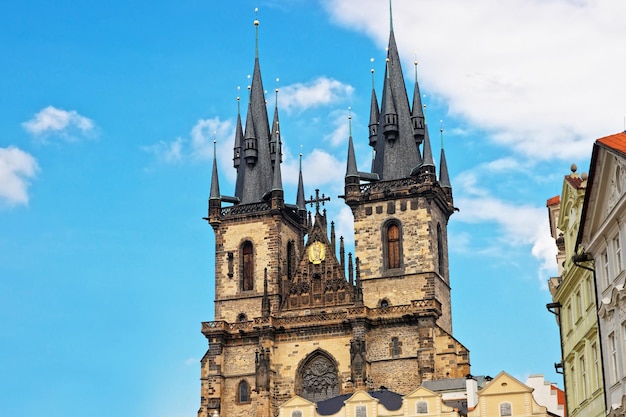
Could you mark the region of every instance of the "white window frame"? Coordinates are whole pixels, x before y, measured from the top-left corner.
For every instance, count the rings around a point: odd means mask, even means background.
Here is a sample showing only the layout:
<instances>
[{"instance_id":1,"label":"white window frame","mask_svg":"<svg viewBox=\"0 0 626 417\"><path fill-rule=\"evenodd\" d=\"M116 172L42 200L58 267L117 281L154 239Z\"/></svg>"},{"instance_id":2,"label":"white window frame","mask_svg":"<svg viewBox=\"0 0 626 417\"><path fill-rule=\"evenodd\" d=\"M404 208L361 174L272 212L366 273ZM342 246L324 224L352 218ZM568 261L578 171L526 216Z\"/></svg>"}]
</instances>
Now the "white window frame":
<instances>
[{"instance_id":1,"label":"white window frame","mask_svg":"<svg viewBox=\"0 0 626 417\"><path fill-rule=\"evenodd\" d=\"M512 404L509 402L502 402L499 407L500 415L501 417L512 416Z\"/></svg>"},{"instance_id":2,"label":"white window frame","mask_svg":"<svg viewBox=\"0 0 626 417\"><path fill-rule=\"evenodd\" d=\"M619 232L613 239L613 247L615 256L614 258L615 276L619 275L623 268L622 252L620 236Z\"/></svg>"},{"instance_id":3,"label":"white window frame","mask_svg":"<svg viewBox=\"0 0 626 417\"><path fill-rule=\"evenodd\" d=\"M579 357L580 372L581 378L580 391L581 389L580 396L580 402L584 401L587 397L587 390L586 367L584 354Z\"/></svg>"},{"instance_id":4,"label":"white window frame","mask_svg":"<svg viewBox=\"0 0 626 417\"><path fill-rule=\"evenodd\" d=\"M428 402L426 401L421 400L416 403L416 413L419 414L428 414ZM425 407L425 411L423 408L421 410L420 407L421 406Z\"/></svg>"},{"instance_id":5,"label":"white window frame","mask_svg":"<svg viewBox=\"0 0 626 417\"><path fill-rule=\"evenodd\" d=\"M618 363L617 350L616 337L614 332L609 334L608 338L609 360L610 358L609 364L611 379L610 383L613 384L618 381Z\"/></svg>"},{"instance_id":6,"label":"white window frame","mask_svg":"<svg viewBox=\"0 0 626 417\"><path fill-rule=\"evenodd\" d=\"M600 375L599 368L598 345L594 342L591 346L593 361L593 389L595 390L599 385L599 376Z\"/></svg>"},{"instance_id":7,"label":"white window frame","mask_svg":"<svg viewBox=\"0 0 626 417\"><path fill-rule=\"evenodd\" d=\"M365 405L356 405L355 408L355 417L367 417L367 406Z\"/></svg>"},{"instance_id":8,"label":"white window frame","mask_svg":"<svg viewBox=\"0 0 626 417\"><path fill-rule=\"evenodd\" d=\"M605 249L602 254L602 269L604 277L605 288L609 287L610 283L611 283L610 268L609 260L608 255L608 251Z\"/></svg>"}]
</instances>

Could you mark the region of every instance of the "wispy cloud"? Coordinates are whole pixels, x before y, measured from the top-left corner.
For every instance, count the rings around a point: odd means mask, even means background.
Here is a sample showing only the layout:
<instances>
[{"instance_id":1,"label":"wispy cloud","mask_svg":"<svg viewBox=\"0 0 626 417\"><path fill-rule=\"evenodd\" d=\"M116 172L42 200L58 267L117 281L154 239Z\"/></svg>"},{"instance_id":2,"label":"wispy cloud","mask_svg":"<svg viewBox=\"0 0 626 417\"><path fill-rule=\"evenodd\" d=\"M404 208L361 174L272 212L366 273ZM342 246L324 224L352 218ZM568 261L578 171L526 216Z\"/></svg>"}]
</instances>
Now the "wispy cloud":
<instances>
[{"instance_id":1,"label":"wispy cloud","mask_svg":"<svg viewBox=\"0 0 626 417\"><path fill-rule=\"evenodd\" d=\"M34 178L39 171L39 167L35 158L29 154L13 146L5 148L0 148L0 203L10 206L19 205L27 205L29 201L28 188L31 185L29 180Z\"/></svg>"},{"instance_id":2,"label":"wispy cloud","mask_svg":"<svg viewBox=\"0 0 626 417\"><path fill-rule=\"evenodd\" d=\"M52 135L56 136L67 141L74 141L81 138L93 136L95 132L95 123L90 119L81 115L75 110L68 111L51 106L48 106L37 113L29 120L22 124L25 130L36 137L44 139Z\"/></svg>"},{"instance_id":3,"label":"wispy cloud","mask_svg":"<svg viewBox=\"0 0 626 417\"><path fill-rule=\"evenodd\" d=\"M350 97L354 91L354 87L331 78L320 77L310 82L304 83L295 83L281 88L279 95L279 108L287 112L300 111L314 107L325 106Z\"/></svg>"},{"instance_id":4,"label":"wispy cloud","mask_svg":"<svg viewBox=\"0 0 626 417\"><path fill-rule=\"evenodd\" d=\"M626 2L609 2L560 0L544 1L511 0L505 2L452 0L444 2L416 2L412 0L394 0L394 29L405 68L410 68L417 48L421 86L446 102L450 112L468 123L487 131L489 139L519 154L542 160L557 158L568 160L586 156L594 139L621 130L626 106L623 101L626 91L622 68L626 67L626 57L620 46L626 44L626 28L622 18L626 13ZM335 21L368 34L382 47L386 45L389 27L379 18L388 14L387 3L376 0L325 0L328 12Z\"/></svg>"},{"instance_id":5,"label":"wispy cloud","mask_svg":"<svg viewBox=\"0 0 626 417\"><path fill-rule=\"evenodd\" d=\"M230 120L221 121L219 117L207 119L199 119L191 129L188 137L179 137L169 141L161 140L153 144L140 147L143 151L153 154L159 163L172 164L187 162L191 160L210 160L213 156L213 140L216 140L218 145L218 156L222 162L230 161L232 157L232 142L234 135L234 123ZM226 151L230 148L229 152Z\"/></svg>"}]
</instances>

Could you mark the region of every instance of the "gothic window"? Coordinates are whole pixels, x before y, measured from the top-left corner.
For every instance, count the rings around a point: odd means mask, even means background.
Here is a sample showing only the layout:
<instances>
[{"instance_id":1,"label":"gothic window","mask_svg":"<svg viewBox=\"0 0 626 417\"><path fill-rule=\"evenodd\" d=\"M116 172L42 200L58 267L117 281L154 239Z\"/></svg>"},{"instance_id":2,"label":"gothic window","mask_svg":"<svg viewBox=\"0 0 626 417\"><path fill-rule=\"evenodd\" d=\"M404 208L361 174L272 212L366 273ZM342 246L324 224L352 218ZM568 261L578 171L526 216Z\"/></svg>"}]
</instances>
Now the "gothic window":
<instances>
[{"instance_id":1,"label":"gothic window","mask_svg":"<svg viewBox=\"0 0 626 417\"><path fill-rule=\"evenodd\" d=\"M290 280L293 278L295 262L295 246L294 241L289 241L287 245L287 275Z\"/></svg>"},{"instance_id":2,"label":"gothic window","mask_svg":"<svg viewBox=\"0 0 626 417\"><path fill-rule=\"evenodd\" d=\"M444 274L444 253L443 238L440 224L437 224L437 239L438 261L438 270L441 276Z\"/></svg>"},{"instance_id":3,"label":"gothic window","mask_svg":"<svg viewBox=\"0 0 626 417\"><path fill-rule=\"evenodd\" d=\"M389 222L384 226L383 233L383 252L385 267L387 269L395 269L401 267L402 253L401 231L400 224L394 220Z\"/></svg>"},{"instance_id":4,"label":"gothic window","mask_svg":"<svg viewBox=\"0 0 626 417\"><path fill-rule=\"evenodd\" d=\"M249 393L249 385L246 380L242 380L239 384L238 389L238 402L241 403L248 403L250 402Z\"/></svg>"},{"instance_id":5,"label":"gothic window","mask_svg":"<svg viewBox=\"0 0 626 417\"><path fill-rule=\"evenodd\" d=\"M310 357L300 368L298 375L298 380L296 386L296 394L312 402L316 402L331 398L339 395L339 381L337 368L333 360L323 353L319 352Z\"/></svg>"},{"instance_id":6,"label":"gothic window","mask_svg":"<svg viewBox=\"0 0 626 417\"><path fill-rule=\"evenodd\" d=\"M511 403L506 402L500 404L500 416L503 417L508 416L512 416L512 410Z\"/></svg>"},{"instance_id":7,"label":"gothic window","mask_svg":"<svg viewBox=\"0 0 626 417\"><path fill-rule=\"evenodd\" d=\"M254 271L254 265L253 246L251 242L247 241L243 243L241 250L242 250L242 268L241 291L250 291L253 289Z\"/></svg>"},{"instance_id":8,"label":"gothic window","mask_svg":"<svg viewBox=\"0 0 626 417\"><path fill-rule=\"evenodd\" d=\"M390 344L390 350L391 356L395 358L399 356L401 352L401 343L397 337L393 337Z\"/></svg>"},{"instance_id":9,"label":"gothic window","mask_svg":"<svg viewBox=\"0 0 626 417\"><path fill-rule=\"evenodd\" d=\"M428 414L428 403L425 401L418 401L417 404L416 410L417 414Z\"/></svg>"},{"instance_id":10,"label":"gothic window","mask_svg":"<svg viewBox=\"0 0 626 417\"><path fill-rule=\"evenodd\" d=\"M380 306L381 308L385 308L389 307L389 301L386 299L384 299L380 301Z\"/></svg>"},{"instance_id":11,"label":"gothic window","mask_svg":"<svg viewBox=\"0 0 626 417\"><path fill-rule=\"evenodd\" d=\"M240 313L237 318L237 321L240 322L245 322L247 321L247 317L245 313Z\"/></svg>"}]
</instances>

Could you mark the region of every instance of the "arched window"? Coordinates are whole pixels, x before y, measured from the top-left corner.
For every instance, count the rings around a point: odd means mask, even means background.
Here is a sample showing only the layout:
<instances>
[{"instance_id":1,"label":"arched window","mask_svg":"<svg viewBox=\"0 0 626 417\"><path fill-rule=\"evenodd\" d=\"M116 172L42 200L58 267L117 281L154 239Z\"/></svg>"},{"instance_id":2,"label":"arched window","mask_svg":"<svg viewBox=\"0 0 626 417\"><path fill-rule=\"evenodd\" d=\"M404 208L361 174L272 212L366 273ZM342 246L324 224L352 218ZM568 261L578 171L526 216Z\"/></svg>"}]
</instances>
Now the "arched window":
<instances>
[{"instance_id":1,"label":"arched window","mask_svg":"<svg viewBox=\"0 0 626 417\"><path fill-rule=\"evenodd\" d=\"M253 289L254 275L254 271L253 246L251 242L247 241L243 243L241 250L242 250L242 268L241 291L250 291Z\"/></svg>"},{"instance_id":2,"label":"arched window","mask_svg":"<svg viewBox=\"0 0 626 417\"><path fill-rule=\"evenodd\" d=\"M238 389L238 402L241 403L248 403L250 402L249 393L249 385L246 380L242 380L239 384Z\"/></svg>"},{"instance_id":3,"label":"arched window","mask_svg":"<svg viewBox=\"0 0 626 417\"><path fill-rule=\"evenodd\" d=\"M445 274L444 273L444 253L443 238L440 224L437 224L437 239L438 261L438 270L441 275Z\"/></svg>"},{"instance_id":4,"label":"arched window","mask_svg":"<svg viewBox=\"0 0 626 417\"><path fill-rule=\"evenodd\" d=\"M389 301L386 299L382 299L380 302L380 306L381 308L385 308L389 307Z\"/></svg>"},{"instance_id":5,"label":"arched window","mask_svg":"<svg viewBox=\"0 0 626 417\"><path fill-rule=\"evenodd\" d=\"M400 224L396 221L391 221L384 226L383 233L383 252L385 269L395 269L401 267L402 253L402 244Z\"/></svg>"},{"instance_id":6,"label":"arched window","mask_svg":"<svg viewBox=\"0 0 626 417\"><path fill-rule=\"evenodd\" d=\"M339 392L340 382L336 363L332 358L324 352L319 351L311 354L299 367L297 372L296 389L296 394L312 402L317 402L338 396Z\"/></svg>"},{"instance_id":7,"label":"arched window","mask_svg":"<svg viewBox=\"0 0 626 417\"><path fill-rule=\"evenodd\" d=\"M416 410L417 414L428 414L428 403L425 401L418 401L417 403Z\"/></svg>"},{"instance_id":8,"label":"arched window","mask_svg":"<svg viewBox=\"0 0 626 417\"><path fill-rule=\"evenodd\" d=\"M507 402L500 404L500 415L501 417L512 416L512 410L511 403Z\"/></svg>"},{"instance_id":9,"label":"arched window","mask_svg":"<svg viewBox=\"0 0 626 417\"><path fill-rule=\"evenodd\" d=\"M245 313L240 313L237 318L237 321L240 322L245 322L247 321L247 317Z\"/></svg>"},{"instance_id":10,"label":"arched window","mask_svg":"<svg viewBox=\"0 0 626 417\"><path fill-rule=\"evenodd\" d=\"M399 355L400 348L399 347L399 341L397 337L393 337L395 338L392 338L392 357L398 357Z\"/></svg>"}]
</instances>

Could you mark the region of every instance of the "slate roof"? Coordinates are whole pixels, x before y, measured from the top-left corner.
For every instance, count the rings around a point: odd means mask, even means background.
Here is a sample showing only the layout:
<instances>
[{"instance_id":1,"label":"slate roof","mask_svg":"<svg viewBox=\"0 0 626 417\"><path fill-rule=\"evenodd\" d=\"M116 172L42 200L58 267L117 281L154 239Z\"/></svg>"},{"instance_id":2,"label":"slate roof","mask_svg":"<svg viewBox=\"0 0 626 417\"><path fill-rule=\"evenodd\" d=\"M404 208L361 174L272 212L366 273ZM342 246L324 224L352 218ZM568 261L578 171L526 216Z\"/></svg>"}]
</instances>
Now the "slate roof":
<instances>
[{"instance_id":1,"label":"slate roof","mask_svg":"<svg viewBox=\"0 0 626 417\"><path fill-rule=\"evenodd\" d=\"M392 411L400 409L402 405L402 400L403 396L392 391L386 390L378 390L376 391L369 391L368 394L372 397L378 399L380 404L382 404L387 410ZM317 403L317 413L321 415L331 415L337 413L345 405L345 401L355 394L351 393L337 396Z\"/></svg>"}]
</instances>

